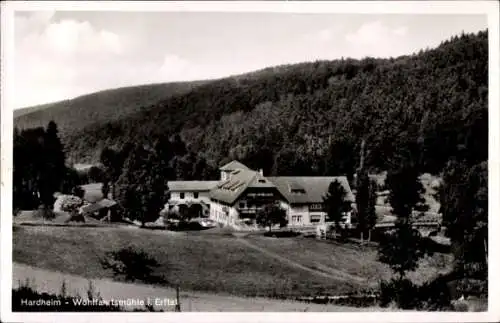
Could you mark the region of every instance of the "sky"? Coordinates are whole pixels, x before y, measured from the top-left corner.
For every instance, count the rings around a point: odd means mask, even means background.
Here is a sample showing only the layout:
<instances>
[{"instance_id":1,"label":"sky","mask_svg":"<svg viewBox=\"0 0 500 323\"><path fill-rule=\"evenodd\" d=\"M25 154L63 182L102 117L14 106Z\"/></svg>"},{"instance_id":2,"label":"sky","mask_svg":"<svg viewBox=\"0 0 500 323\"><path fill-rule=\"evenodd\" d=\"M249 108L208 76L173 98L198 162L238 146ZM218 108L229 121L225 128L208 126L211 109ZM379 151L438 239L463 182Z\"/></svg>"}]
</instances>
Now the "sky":
<instances>
[{"instance_id":1,"label":"sky","mask_svg":"<svg viewBox=\"0 0 500 323\"><path fill-rule=\"evenodd\" d=\"M326 13L322 14L290 13L212 12L175 12L45 11L16 11L14 17L14 86L15 92L13 105L14 109L58 101L106 89L143 84L218 78L251 71L276 65L323 59L378 57L394 57L413 53L421 49L436 47L442 41L462 32L476 32L487 28L487 15L441 14L354 14Z\"/></svg>"}]
</instances>

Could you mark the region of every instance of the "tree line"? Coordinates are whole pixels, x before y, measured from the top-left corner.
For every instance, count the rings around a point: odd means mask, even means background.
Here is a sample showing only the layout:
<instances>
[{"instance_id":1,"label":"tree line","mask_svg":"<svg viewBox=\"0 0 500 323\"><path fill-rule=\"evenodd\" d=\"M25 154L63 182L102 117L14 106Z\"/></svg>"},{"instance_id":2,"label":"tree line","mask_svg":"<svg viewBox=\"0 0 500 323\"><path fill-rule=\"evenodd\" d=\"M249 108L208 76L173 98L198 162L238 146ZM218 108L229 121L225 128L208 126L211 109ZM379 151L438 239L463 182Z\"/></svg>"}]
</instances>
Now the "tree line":
<instances>
[{"instance_id":1,"label":"tree line","mask_svg":"<svg viewBox=\"0 0 500 323\"><path fill-rule=\"evenodd\" d=\"M13 209L31 209L36 208L41 204L48 207L53 205L55 192L71 192L76 183L75 174L65 165L65 155L64 148L58 135L57 125L51 121L46 128L40 127L24 130L14 129L13 140Z\"/></svg>"}]
</instances>

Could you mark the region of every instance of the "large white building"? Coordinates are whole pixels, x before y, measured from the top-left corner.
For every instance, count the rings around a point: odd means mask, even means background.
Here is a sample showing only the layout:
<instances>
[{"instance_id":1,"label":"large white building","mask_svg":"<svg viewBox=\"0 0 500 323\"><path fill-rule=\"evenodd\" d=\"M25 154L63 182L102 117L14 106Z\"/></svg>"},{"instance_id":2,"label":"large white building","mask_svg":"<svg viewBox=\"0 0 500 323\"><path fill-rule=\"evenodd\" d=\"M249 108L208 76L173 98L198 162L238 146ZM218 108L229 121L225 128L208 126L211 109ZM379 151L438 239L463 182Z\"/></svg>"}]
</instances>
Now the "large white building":
<instances>
[{"instance_id":1,"label":"large white building","mask_svg":"<svg viewBox=\"0 0 500 323\"><path fill-rule=\"evenodd\" d=\"M278 203L286 210L288 218L288 226L293 227L320 224L326 223L326 214L323 203L323 198L327 192L329 185L334 181L340 182L346 192L346 201L354 204L354 197L347 180L346 176L330 177L265 177L261 171L252 170L237 161L233 161L220 168L221 176L219 181L173 181L168 183L171 195L168 205L169 208L191 207L199 204L200 216L204 215L220 223L231 226L252 225L259 210L268 203ZM351 213L347 212L344 219L346 224L351 224Z\"/></svg>"}]
</instances>

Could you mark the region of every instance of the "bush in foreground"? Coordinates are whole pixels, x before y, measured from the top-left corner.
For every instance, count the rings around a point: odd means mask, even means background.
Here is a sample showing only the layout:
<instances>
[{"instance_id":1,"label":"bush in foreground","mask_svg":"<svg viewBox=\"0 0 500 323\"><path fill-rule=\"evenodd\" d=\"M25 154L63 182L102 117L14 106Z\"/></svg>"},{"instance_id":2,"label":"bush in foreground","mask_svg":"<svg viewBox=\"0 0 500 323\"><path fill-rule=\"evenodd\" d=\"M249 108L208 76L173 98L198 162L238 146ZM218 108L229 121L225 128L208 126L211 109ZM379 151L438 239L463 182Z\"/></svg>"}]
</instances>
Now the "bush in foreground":
<instances>
[{"instance_id":1,"label":"bush in foreground","mask_svg":"<svg viewBox=\"0 0 500 323\"><path fill-rule=\"evenodd\" d=\"M116 251L106 253L105 258L101 259L101 264L104 269L111 269L116 277L123 277L125 281L133 281L137 280L149 283L164 283L165 281L163 277L153 275L154 268L159 266L157 260L144 251L140 250L139 251L129 246Z\"/></svg>"}]
</instances>

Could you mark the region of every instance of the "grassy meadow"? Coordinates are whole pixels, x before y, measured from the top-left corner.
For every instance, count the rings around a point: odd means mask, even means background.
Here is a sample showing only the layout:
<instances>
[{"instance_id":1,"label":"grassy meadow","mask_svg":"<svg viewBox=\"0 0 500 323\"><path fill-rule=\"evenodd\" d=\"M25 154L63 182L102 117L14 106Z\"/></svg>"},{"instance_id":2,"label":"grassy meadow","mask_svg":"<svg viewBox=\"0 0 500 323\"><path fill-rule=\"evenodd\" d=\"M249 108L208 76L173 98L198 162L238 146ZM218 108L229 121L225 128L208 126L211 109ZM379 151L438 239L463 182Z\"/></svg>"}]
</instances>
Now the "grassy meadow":
<instances>
[{"instance_id":1,"label":"grassy meadow","mask_svg":"<svg viewBox=\"0 0 500 323\"><path fill-rule=\"evenodd\" d=\"M187 232L152 231L135 228L90 228L29 226L16 228L13 233L13 262L90 278L113 278L113 272L101 268L100 259L109 251L113 251L129 246L146 251L160 262L154 274L165 277L166 285L179 284L182 290L202 291L243 296L288 297L303 295L330 294L338 294L355 291L377 286L379 279L390 277L390 270L376 260L375 250L364 250L303 238L268 238L260 236L250 236L239 238L225 232ZM423 275L415 274L419 278L431 276L440 269L435 261L423 260Z\"/></svg>"}]
</instances>

